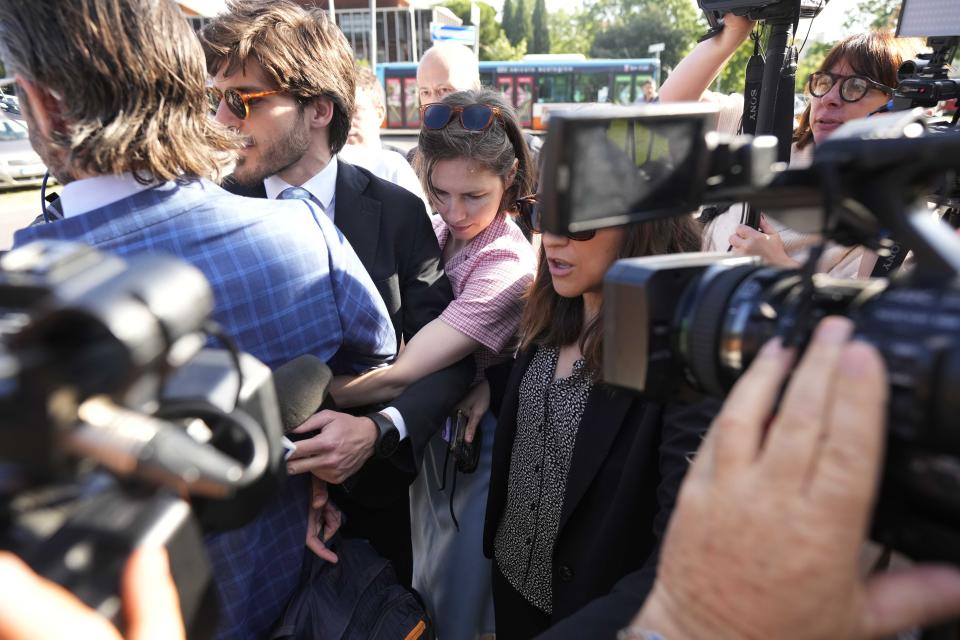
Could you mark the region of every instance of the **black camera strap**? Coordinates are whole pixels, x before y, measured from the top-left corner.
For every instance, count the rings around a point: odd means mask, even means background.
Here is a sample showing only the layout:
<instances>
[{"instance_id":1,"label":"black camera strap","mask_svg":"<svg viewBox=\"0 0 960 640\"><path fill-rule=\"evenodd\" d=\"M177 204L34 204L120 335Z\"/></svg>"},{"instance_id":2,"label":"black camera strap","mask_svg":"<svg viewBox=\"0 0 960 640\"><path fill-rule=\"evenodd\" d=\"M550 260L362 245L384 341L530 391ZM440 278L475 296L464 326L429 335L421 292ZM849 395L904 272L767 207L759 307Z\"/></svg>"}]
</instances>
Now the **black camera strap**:
<instances>
[{"instance_id":1,"label":"black camera strap","mask_svg":"<svg viewBox=\"0 0 960 640\"><path fill-rule=\"evenodd\" d=\"M905 247L899 243L893 242L884 252L885 256L878 253L876 262L870 276L872 278L888 278L895 273L903 263L906 257L907 251Z\"/></svg>"},{"instance_id":2,"label":"black camera strap","mask_svg":"<svg viewBox=\"0 0 960 640\"><path fill-rule=\"evenodd\" d=\"M750 36L754 44L754 51L747 64L745 76L744 93L744 108L741 127L743 134L755 135L756 130L764 68L764 60L760 46L760 36L757 31L753 31Z\"/></svg>"},{"instance_id":3,"label":"black camera strap","mask_svg":"<svg viewBox=\"0 0 960 640\"><path fill-rule=\"evenodd\" d=\"M796 78L798 54L796 46L792 45L787 49L780 75L774 112L774 134L778 140L778 162L789 162L793 135L794 105L794 91Z\"/></svg>"}]
</instances>

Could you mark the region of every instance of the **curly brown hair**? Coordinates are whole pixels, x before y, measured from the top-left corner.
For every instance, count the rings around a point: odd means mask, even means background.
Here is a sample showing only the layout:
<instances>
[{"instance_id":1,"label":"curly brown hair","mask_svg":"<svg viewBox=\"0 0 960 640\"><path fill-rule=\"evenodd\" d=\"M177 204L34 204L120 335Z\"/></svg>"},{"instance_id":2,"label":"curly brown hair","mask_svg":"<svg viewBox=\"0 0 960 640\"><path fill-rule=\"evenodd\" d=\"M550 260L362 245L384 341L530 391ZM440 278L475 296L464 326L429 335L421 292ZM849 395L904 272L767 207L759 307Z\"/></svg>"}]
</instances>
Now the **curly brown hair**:
<instances>
[{"instance_id":1,"label":"curly brown hair","mask_svg":"<svg viewBox=\"0 0 960 640\"><path fill-rule=\"evenodd\" d=\"M209 117L204 60L198 41L174 2L151 0L61 0L57 2L0 1L0 43L9 73L21 75L56 100L59 107L49 141L45 141L67 179L79 174L104 175L131 172L138 181L170 180L186 176L220 178L240 147L240 139Z\"/></svg>"},{"instance_id":2,"label":"curly brown hair","mask_svg":"<svg viewBox=\"0 0 960 640\"><path fill-rule=\"evenodd\" d=\"M325 96L333 102L334 113L328 129L331 152L338 153L345 144L349 133L355 100L355 79L353 54L349 44L338 26L330 20L326 11L318 8L307 9L288 0L232 0L227 3L227 11L205 25L200 34L209 73L214 76L221 72L228 76L239 70L243 72L248 59L257 62L280 89L303 101Z\"/></svg>"}]
</instances>

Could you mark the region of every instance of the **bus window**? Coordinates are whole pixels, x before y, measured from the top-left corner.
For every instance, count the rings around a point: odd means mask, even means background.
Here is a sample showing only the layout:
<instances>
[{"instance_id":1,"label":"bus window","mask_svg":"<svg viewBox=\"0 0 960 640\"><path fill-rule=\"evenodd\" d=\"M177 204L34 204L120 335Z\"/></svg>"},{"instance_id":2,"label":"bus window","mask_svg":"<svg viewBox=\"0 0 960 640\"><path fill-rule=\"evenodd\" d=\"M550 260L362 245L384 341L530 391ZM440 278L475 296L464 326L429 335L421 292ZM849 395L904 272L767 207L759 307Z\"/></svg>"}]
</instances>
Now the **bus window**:
<instances>
[{"instance_id":1,"label":"bus window","mask_svg":"<svg viewBox=\"0 0 960 640\"><path fill-rule=\"evenodd\" d=\"M404 78L404 101L406 116L406 126L409 128L420 128L419 97L415 76L414 78Z\"/></svg>"},{"instance_id":2,"label":"bus window","mask_svg":"<svg viewBox=\"0 0 960 640\"><path fill-rule=\"evenodd\" d=\"M530 76L518 76L516 79L516 101L514 105L522 127L528 128L532 126L533 116L532 110L533 100L533 78Z\"/></svg>"},{"instance_id":3,"label":"bus window","mask_svg":"<svg viewBox=\"0 0 960 640\"><path fill-rule=\"evenodd\" d=\"M577 73L575 77L574 92L574 102L580 103L601 102L599 103L609 102L609 75L607 71L601 72L585 72Z\"/></svg>"},{"instance_id":4,"label":"bus window","mask_svg":"<svg viewBox=\"0 0 960 640\"><path fill-rule=\"evenodd\" d=\"M514 105L514 78L511 76L498 76L496 82L496 89L502 93L509 104Z\"/></svg>"},{"instance_id":5,"label":"bus window","mask_svg":"<svg viewBox=\"0 0 960 640\"><path fill-rule=\"evenodd\" d=\"M614 77L614 82L613 101L618 104L631 104L633 101L632 95L633 83L633 75L619 74Z\"/></svg>"},{"instance_id":6,"label":"bus window","mask_svg":"<svg viewBox=\"0 0 960 640\"><path fill-rule=\"evenodd\" d=\"M556 75L540 75L537 82L537 102L546 103L568 103L573 101L571 86L571 76L566 74L560 74Z\"/></svg>"},{"instance_id":7,"label":"bus window","mask_svg":"<svg viewBox=\"0 0 960 640\"><path fill-rule=\"evenodd\" d=\"M386 126L394 128L402 127L404 125L403 110L403 97L402 80L399 78L386 78L386 92L387 109Z\"/></svg>"},{"instance_id":8,"label":"bus window","mask_svg":"<svg viewBox=\"0 0 960 640\"><path fill-rule=\"evenodd\" d=\"M494 76L493 72L485 72L481 71L479 75L480 81L482 86L488 88L494 86Z\"/></svg>"}]
</instances>

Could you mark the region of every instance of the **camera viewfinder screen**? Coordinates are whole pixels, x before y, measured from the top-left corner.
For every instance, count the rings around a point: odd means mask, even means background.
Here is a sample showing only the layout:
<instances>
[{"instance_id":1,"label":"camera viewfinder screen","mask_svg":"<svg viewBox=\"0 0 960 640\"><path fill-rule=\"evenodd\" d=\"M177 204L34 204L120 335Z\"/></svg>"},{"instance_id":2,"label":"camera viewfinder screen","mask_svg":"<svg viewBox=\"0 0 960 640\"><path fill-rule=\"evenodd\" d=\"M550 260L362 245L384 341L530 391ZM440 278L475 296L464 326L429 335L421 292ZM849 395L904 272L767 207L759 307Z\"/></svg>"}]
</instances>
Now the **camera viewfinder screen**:
<instances>
[{"instance_id":1,"label":"camera viewfinder screen","mask_svg":"<svg viewBox=\"0 0 960 640\"><path fill-rule=\"evenodd\" d=\"M625 117L589 117L573 116L552 124L548 138L541 191L544 204L544 224L547 229L579 231L688 213L696 210L703 187L704 135L708 120L705 114L677 114L675 105L668 111L662 107L646 108L647 114Z\"/></svg>"}]
</instances>

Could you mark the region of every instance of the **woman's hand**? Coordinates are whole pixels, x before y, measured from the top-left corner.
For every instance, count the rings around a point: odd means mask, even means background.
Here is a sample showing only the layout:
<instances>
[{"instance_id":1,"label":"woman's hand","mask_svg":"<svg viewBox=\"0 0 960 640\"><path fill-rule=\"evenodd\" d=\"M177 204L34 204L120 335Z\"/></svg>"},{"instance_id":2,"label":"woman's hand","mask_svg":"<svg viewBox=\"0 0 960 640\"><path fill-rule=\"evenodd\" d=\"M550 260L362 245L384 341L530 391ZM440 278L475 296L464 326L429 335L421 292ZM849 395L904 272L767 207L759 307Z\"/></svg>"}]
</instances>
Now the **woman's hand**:
<instances>
[{"instance_id":1,"label":"woman's hand","mask_svg":"<svg viewBox=\"0 0 960 640\"><path fill-rule=\"evenodd\" d=\"M801 263L791 258L786 252L782 238L773 225L762 216L760 222L761 230L759 231L743 224L739 225L734 233L729 239L729 243L733 248L732 252L737 255L747 255L760 257L769 265L790 268L799 268Z\"/></svg>"},{"instance_id":2,"label":"woman's hand","mask_svg":"<svg viewBox=\"0 0 960 640\"><path fill-rule=\"evenodd\" d=\"M744 16L738 16L731 13L726 13L723 18L724 24L724 28L723 32L731 43L735 43L735 49L745 41L754 27L755 22Z\"/></svg>"},{"instance_id":3,"label":"woman's hand","mask_svg":"<svg viewBox=\"0 0 960 640\"><path fill-rule=\"evenodd\" d=\"M490 407L490 386L486 379L484 379L473 387L467 394L458 404L456 408L468 417L465 438L466 443L472 443L479 424L483 416Z\"/></svg>"}]
</instances>

